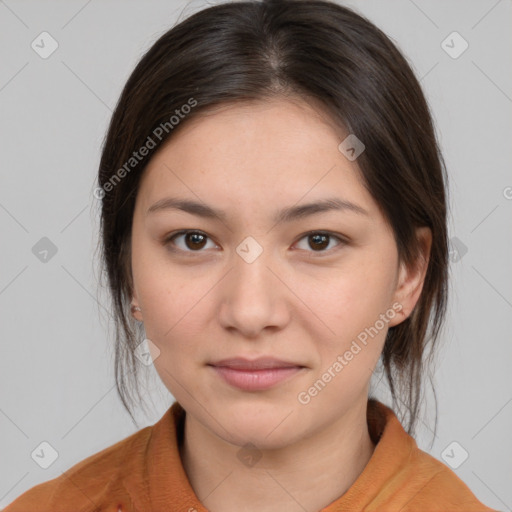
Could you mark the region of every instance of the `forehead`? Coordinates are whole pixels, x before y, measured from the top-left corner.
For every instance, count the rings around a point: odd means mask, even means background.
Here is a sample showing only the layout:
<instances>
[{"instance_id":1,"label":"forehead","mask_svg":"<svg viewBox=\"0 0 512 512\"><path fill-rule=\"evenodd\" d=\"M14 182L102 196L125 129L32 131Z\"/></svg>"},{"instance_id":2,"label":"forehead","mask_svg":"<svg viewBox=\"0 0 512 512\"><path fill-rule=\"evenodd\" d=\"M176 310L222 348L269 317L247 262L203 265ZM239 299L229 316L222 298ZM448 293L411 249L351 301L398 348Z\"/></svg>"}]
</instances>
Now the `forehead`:
<instances>
[{"instance_id":1,"label":"forehead","mask_svg":"<svg viewBox=\"0 0 512 512\"><path fill-rule=\"evenodd\" d=\"M294 133L298 145L304 139L314 139L320 136L333 135L337 138L344 138L350 133L341 123L334 120L332 113L328 112L327 107L315 98L301 98L296 96L251 100L241 100L209 107L198 112L189 120L185 118L176 135L169 140L167 144L172 144L182 138L202 137L216 139L217 130L221 129L223 134L230 133L232 139L250 136L255 140L264 140L275 134L280 138L286 138L286 133Z\"/></svg>"},{"instance_id":2,"label":"forehead","mask_svg":"<svg viewBox=\"0 0 512 512\"><path fill-rule=\"evenodd\" d=\"M349 161L337 148L348 132L340 126L319 106L298 100L280 100L249 102L226 105L203 112L198 117L183 121L183 125L154 155L146 168L139 190L145 207L169 193L196 199L213 198L214 204L254 207L266 204L291 204L340 195L345 199L364 204L365 209L372 210L372 201L364 185L356 161Z\"/></svg>"}]
</instances>

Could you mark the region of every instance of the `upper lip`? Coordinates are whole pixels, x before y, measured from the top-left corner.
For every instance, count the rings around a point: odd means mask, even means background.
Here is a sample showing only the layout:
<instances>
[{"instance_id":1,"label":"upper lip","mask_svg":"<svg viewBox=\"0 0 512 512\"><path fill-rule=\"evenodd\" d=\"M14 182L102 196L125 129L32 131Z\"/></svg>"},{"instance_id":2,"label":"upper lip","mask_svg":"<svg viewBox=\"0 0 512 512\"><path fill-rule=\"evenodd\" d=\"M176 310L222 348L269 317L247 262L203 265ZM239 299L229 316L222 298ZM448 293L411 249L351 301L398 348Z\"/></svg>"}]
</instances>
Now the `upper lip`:
<instances>
[{"instance_id":1,"label":"upper lip","mask_svg":"<svg viewBox=\"0 0 512 512\"><path fill-rule=\"evenodd\" d=\"M209 364L213 366L233 368L243 370L255 370L275 368L303 367L303 365L270 357L262 357L255 359L239 358L235 358L223 359Z\"/></svg>"}]
</instances>

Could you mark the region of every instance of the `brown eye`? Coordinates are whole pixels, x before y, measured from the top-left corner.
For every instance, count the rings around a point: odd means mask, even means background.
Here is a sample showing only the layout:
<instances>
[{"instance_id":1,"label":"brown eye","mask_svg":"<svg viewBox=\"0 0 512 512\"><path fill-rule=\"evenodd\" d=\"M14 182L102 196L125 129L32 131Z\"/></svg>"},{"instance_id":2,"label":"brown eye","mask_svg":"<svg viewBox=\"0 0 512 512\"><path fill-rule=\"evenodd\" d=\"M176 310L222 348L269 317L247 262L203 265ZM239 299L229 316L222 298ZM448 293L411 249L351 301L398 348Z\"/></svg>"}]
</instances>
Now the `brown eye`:
<instances>
[{"instance_id":1,"label":"brown eye","mask_svg":"<svg viewBox=\"0 0 512 512\"><path fill-rule=\"evenodd\" d=\"M199 249L203 248L206 243L206 236L205 236L200 233L193 232L185 234L185 242L187 246L188 247L192 249Z\"/></svg>"},{"instance_id":2,"label":"brown eye","mask_svg":"<svg viewBox=\"0 0 512 512\"><path fill-rule=\"evenodd\" d=\"M329 244L329 235L321 234L316 234L312 235L309 235L310 247L311 247L316 250L319 249L325 249Z\"/></svg>"},{"instance_id":3,"label":"brown eye","mask_svg":"<svg viewBox=\"0 0 512 512\"><path fill-rule=\"evenodd\" d=\"M338 246L343 246L346 242L340 237L334 235L330 233L320 232L311 232L302 237L300 240L307 240L307 247L298 247L311 253L327 253L331 251L330 245L332 240L336 240L338 243L331 247L333 251Z\"/></svg>"},{"instance_id":4,"label":"brown eye","mask_svg":"<svg viewBox=\"0 0 512 512\"><path fill-rule=\"evenodd\" d=\"M200 252L208 244L208 236L202 232L194 231L181 231L168 238L165 243L171 246L170 250L176 250L175 247L184 252ZM178 240L181 240L181 243L177 243Z\"/></svg>"}]
</instances>

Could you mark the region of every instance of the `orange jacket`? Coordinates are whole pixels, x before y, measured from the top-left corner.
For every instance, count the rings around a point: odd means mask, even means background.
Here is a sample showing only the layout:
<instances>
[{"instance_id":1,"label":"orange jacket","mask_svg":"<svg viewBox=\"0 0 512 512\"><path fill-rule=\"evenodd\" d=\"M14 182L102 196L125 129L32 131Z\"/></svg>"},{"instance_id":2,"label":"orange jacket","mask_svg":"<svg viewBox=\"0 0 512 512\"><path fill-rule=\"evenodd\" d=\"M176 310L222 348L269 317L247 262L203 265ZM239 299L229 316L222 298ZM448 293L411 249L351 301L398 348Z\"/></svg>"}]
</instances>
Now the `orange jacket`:
<instances>
[{"instance_id":1,"label":"orange jacket","mask_svg":"<svg viewBox=\"0 0 512 512\"><path fill-rule=\"evenodd\" d=\"M146 427L117 443L79 462L60 476L29 489L5 508L3 512L208 512L193 492L182 465L178 448L178 437L182 432L185 411L176 401L156 424ZM370 434L376 445L374 453L363 471L346 493L320 512L354 512L358 511L391 512L496 512L479 502L466 485L450 468L417 447L415 440L406 433L393 411L380 402L369 400L367 416Z\"/></svg>"}]
</instances>

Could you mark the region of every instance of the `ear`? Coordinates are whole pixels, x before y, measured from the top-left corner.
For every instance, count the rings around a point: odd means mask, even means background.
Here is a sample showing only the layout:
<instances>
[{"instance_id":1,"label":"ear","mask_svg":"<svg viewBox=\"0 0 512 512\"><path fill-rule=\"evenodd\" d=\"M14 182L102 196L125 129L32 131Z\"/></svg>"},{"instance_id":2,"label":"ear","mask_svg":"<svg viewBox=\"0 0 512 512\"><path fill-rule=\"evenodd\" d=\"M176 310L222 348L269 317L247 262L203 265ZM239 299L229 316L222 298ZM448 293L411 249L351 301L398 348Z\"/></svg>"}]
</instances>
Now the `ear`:
<instances>
[{"instance_id":1,"label":"ear","mask_svg":"<svg viewBox=\"0 0 512 512\"><path fill-rule=\"evenodd\" d=\"M132 295L131 306L131 313L134 318L140 322L144 321L142 315L141 311L134 309L136 307L140 307L139 305L136 291L134 290Z\"/></svg>"},{"instance_id":2,"label":"ear","mask_svg":"<svg viewBox=\"0 0 512 512\"><path fill-rule=\"evenodd\" d=\"M403 261L400 265L396 289L393 298L393 303L397 303L401 305L401 314L394 317L389 323L390 327L400 324L403 321L410 315L420 297L429 263L432 240L432 234L430 228L426 227L416 228L416 236L419 242L420 248L418 257L414 264L407 267Z\"/></svg>"}]
</instances>

